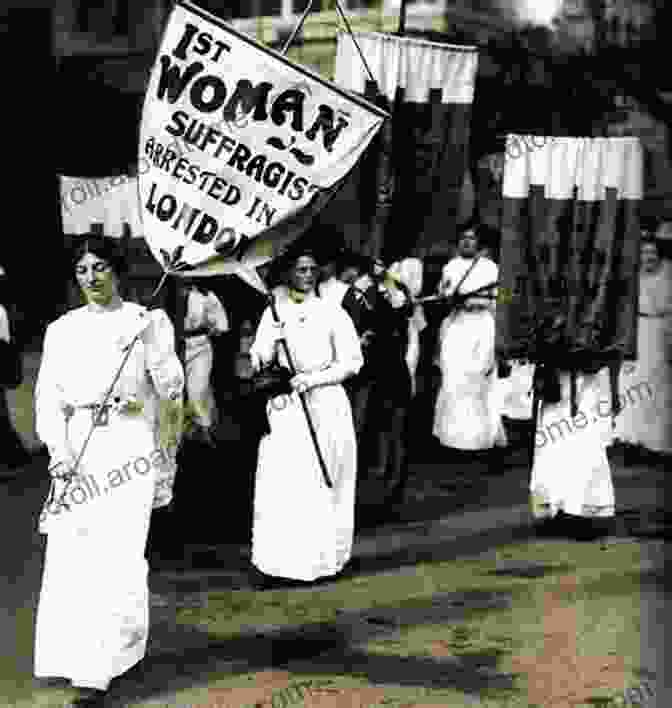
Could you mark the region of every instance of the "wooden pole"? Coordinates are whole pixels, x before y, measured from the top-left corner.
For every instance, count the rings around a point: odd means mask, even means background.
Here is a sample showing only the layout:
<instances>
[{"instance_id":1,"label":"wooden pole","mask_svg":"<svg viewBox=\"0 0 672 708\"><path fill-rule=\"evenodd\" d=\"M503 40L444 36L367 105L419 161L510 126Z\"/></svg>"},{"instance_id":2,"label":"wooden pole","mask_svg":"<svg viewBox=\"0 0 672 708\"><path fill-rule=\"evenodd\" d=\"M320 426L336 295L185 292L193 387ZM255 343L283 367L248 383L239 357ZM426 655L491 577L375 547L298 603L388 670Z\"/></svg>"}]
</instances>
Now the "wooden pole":
<instances>
[{"instance_id":1,"label":"wooden pole","mask_svg":"<svg viewBox=\"0 0 672 708\"><path fill-rule=\"evenodd\" d=\"M324 481L328 488L333 488L333 484L328 474L327 467L320 449L319 443L304 393L297 392L300 400L319 464ZM283 337L280 341L284 351L288 367L292 376L296 375L296 369L286 339ZM268 303L275 322L279 323L281 322L277 311L273 294L268 296Z\"/></svg>"},{"instance_id":2,"label":"wooden pole","mask_svg":"<svg viewBox=\"0 0 672 708\"><path fill-rule=\"evenodd\" d=\"M397 34L400 36L404 36L405 32L407 13L407 4L408 0L401 0L398 31Z\"/></svg>"}]
</instances>

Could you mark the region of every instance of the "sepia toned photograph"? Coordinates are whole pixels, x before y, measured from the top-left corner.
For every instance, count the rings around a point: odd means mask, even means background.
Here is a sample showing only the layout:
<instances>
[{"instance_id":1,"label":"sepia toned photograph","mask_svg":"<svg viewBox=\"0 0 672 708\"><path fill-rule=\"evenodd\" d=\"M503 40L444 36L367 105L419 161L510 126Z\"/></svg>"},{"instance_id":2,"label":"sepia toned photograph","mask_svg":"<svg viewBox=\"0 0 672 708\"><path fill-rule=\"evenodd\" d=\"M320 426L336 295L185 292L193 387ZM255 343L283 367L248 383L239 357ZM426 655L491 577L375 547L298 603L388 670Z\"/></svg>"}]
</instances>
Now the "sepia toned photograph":
<instances>
[{"instance_id":1,"label":"sepia toned photograph","mask_svg":"<svg viewBox=\"0 0 672 708\"><path fill-rule=\"evenodd\" d=\"M670 708L672 688L663 667L670 624L666 562L672 517L664 499L672 464L672 89L665 59L672 4L655 0L7 0L0 4L6 218L0 272L0 708Z\"/></svg>"}]
</instances>

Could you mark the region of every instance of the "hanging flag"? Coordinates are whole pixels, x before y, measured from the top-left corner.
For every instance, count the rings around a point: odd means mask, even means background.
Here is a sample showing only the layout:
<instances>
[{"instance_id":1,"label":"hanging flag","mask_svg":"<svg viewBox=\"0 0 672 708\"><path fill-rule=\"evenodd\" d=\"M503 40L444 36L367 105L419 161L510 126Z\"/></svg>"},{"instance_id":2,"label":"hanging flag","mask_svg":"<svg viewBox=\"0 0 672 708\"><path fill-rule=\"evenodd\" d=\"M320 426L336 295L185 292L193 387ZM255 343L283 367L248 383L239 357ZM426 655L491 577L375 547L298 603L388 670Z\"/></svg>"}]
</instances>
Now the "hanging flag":
<instances>
[{"instance_id":1,"label":"hanging flag","mask_svg":"<svg viewBox=\"0 0 672 708\"><path fill-rule=\"evenodd\" d=\"M497 313L497 348L506 359L522 356L529 350L530 332L544 322L556 322L559 347L555 352L561 359L569 350L582 351L594 355L610 351L627 358L635 357L638 285L639 230L638 209L642 198L643 154L638 138L593 138L522 136L510 135L507 139L503 184L504 209L500 261L500 283Z\"/></svg>"},{"instance_id":2,"label":"hanging flag","mask_svg":"<svg viewBox=\"0 0 672 708\"><path fill-rule=\"evenodd\" d=\"M466 168L470 118L479 56L475 47L449 45L413 38L366 32L354 34L382 94L393 108L392 131L386 136L382 135L381 159L376 178L374 229L380 228L381 213L387 209L388 213L384 227L384 251L389 258L405 257L411 252L420 257L442 250L454 238ZM357 48L349 35L341 33L338 38L335 79L338 84L351 91L363 94L367 92L367 77Z\"/></svg>"},{"instance_id":3,"label":"hanging flag","mask_svg":"<svg viewBox=\"0 0 672 708\"><path fill-rule=\"evenodd\" d=\"M98 224L106 236L121 238L129 231L132 238L144 236L140 212L140 205L138 195L138 178L122 174L104 178L87 178L67 176L60 176L61 213L64 234L79 235L91 232L93 225Z\"/></svg>"},{"instance_id":4,"label":"hanging flag","mask_svg":"<svg viewBox=\"0 0 672 708\"><path fill-rule=\"evenodd\" d=\"M234 29L188 0L178 0L170 16L147 90L140 133L139 162L149 162L139 177L140 204L146 239L155 257L169 270L188 268L191 275L235 272L238 263L256 267L274 257L281 248L307 228L318 211L329 201L388 115L357 96L353 96Z\"/></svg>"}]
</instances>

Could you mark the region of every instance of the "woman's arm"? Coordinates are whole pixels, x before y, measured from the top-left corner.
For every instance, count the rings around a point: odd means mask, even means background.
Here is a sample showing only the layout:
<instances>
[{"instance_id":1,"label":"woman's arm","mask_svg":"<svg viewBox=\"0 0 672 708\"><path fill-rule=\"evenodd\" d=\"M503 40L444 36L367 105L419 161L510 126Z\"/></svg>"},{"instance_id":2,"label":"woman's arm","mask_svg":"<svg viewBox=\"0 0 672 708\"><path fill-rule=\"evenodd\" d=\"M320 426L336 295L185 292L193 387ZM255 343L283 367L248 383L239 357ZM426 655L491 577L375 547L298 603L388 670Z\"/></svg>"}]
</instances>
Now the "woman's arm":
<instances>
[{"instance_id":1,"label":"woman's arm","mask_svg":"<svg viewBox=\"0 0 672 708\"><path fill-rule=\"evenodd\" d=\"M207 296L206 317L210 336L216 336L230 330L230 328L227 314L218 297L210 291Z\"/></svg>"},{"instance_id":2,"label":"woman's arm","mask_svg":"<svg viewBox=\"0 0 672 708\"><path fill-rule=\"evenodd\" d=\"M250 349L250 360L254 370L258 371L263 367L270 365L274 359L276 354L276 342L280 339L284 337L284 329L281 323L275 322L270 308L266 308L262 316L256 332L254 340Z\"/></svg>"},{"instance_id":3,"label":"woman's arm","mask_svg":"<svg viewBox=\"0 0 672 708\"><path fill-rule=\"evenodd\" d=\"M62 378L69 364L66 353L67 347L60 346L62 334L52 324L47 327L44 339L43 351L34 394L36 436L49 448L51 475L58 475L71 470L75 462L75 455L67 440L67 420L72 411L68 409L62 384Z\"/></svg>"},{"instance_id":4,"label":"woman's arm","mask_svg":"<svg viewBox=\"0 0 672 708\"><path fill-rule=\"evenodd\" d=\"M168 448L177 447L182 431L184 378L184 370L175 351L174 340L174 328L166 313L162 309L150 310L151 321L143 335L146 354L146 365L157 393L160 399L160 441L162 446Z\"/></svg>"},{"instance_id":5,"label":"woman's arm","mask_svg":"<svg viewBox=\"0 0 672 708\"><path fill-rule=\"evenodd\" d=\"M307 390L320 386L342 383L346 379L357 374L363 365L364 361L358 336L351 318L342 308L334 308L333 317L332 344L334 352L334 362L324 370L305 374L300 374L293 378L293 388L303 387Z\"/></svg>"}]
</instances>

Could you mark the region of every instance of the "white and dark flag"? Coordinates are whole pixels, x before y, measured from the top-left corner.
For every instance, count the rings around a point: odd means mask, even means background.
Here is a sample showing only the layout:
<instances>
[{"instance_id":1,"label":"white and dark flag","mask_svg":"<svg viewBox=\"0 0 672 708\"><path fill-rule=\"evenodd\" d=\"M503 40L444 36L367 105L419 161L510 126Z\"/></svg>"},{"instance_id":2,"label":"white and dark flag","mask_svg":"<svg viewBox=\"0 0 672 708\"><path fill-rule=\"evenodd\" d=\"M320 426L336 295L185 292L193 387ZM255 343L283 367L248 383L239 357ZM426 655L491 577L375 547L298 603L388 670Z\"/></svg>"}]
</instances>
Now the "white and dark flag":
<instances>
[{"instance_id":1,"label":"white and dark flag","mask_svg":"<svg viewBox=\"0 0 672 708\"><path fill-rule=\"evenodd\" d=\"M412 253L421 257L445 247L446 239L453 235L467 163L470 119L479 56L475 47L441 44L414 38L375 33L356 33L355 36L382 96L393 111L391 130L381 130L375 175L365 180L376 192L368 197L373 203L371 225L372 237L384 243L385 256L392 260ZM372 86L352 38L346 32L338 36L335 82L349 90L371 98Z\"/></svg>"},{"instance_id":2,"label":"white and dark flag","mask_svg":"<svg viewBox=\"0 0 672 708\"><path fill-rule=\"evenodd\" d=\"M642 197L643 163L642 147L637 138L592 138L521 136L509 135L503 181L503 214L497 335L499 352L507 358L514 358L527 351L530 331L541 322L557 316L563 318L561 337L566 349L586 351L595 355L610 351L627 359L635 356L638 288L638 270L640 233L638 211Z\"/></svg>"}]
</instances>

